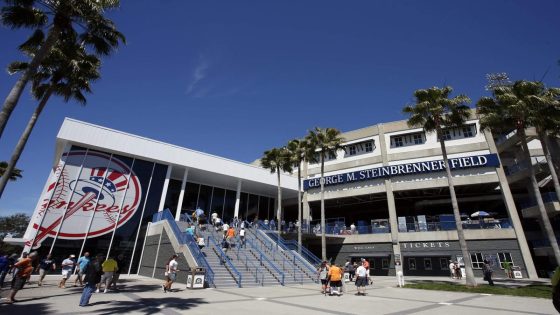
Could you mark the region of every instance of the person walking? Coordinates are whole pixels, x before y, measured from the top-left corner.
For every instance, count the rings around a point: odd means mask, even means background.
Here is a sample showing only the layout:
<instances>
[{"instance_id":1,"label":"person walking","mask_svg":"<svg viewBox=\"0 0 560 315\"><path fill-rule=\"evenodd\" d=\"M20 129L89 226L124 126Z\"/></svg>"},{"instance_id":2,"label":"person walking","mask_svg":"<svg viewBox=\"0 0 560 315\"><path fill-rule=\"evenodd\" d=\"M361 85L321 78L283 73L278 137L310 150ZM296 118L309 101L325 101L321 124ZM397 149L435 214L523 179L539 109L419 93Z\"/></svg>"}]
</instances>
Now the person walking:
<instances>
[{"instance_id":1,"label":"person walking","mask_svg":"<svg viewBox=\"0 0 560 315\"><path fill-rule=\"evenodd\" d=\"M72 272L74 269L75 263L74 258L75 260L75 255L71 254L68 258L64 259L61 265L62 269L62 278L60 282L59 283L59 288L65 288L65 284L67 280L70 276Z\"/></svg>"},{"instance_id":2,"label":"person walking","mask_svg":"<svg viewBox=\"0 0 560 315\"><path fill-rule=\"evenodd\" d=\"M99 283L97 287L96 293L99 293L102 287L102 285L106 285L103 291L103 293L107 293L111 283L112 283L114 274L118 269L118 265L116 261L110 256L102 263L102 267L103 275L101 276L101 280Z\"/></svg>"},{"instance_id":3,"label":"person walking","mask_svg":"<svg viewBox=\"0 0 560 315\"><path fill-rule=\"evenodd\" d=\"M84 273L84 280L85 284L80 300L79 306L83 307L88 306L92 293L96 290L96 286L100 283L102 274L102 268L100 263L103 259L103 255L99 254L97 256L92 258L86 266Z\"/></svg>"},{"instance_id":4,"label":"person walking","mask_svg":"<svg viewBox=\"0 0 560 315\"><path fill-rule=\"evenodd\" d=\"M226 233L226 237L227 241L231 244L232 243L235 236L235 230L233 226L229 228Z\"/></svg>"},{"instance_id":5,"label":"person walking","mask_svg":"<svg viewBox=\"0 0 560 315\"><path fill-rule=\"evenodd\" d=\"M455 264L452 260L449 260L449 267L450 275L452 279L456 279Z\"/></svg>"},{"instance_id":6,"label":"person walking","mask_svg":"<svg viewBox=\"0 0 560 315\"><path fill-rule=\"evenodd\" d=\"M243 226L239 232L240 240L241 242L240 247L246 247L246 243L245 234L246 232Z\"/></svg>"},{"instance_id":7,"label":"person walking","mask_svg":"<svg viewBox=\"0 0 560 315\"><path fill-rule=\"evenodd\" d=\"M122 272L127 270L126 269L126 261L123 254L119 254L116 259L117 267L117 269L114 274L110 286L113 290L118 291L118 286L117 288L118 281Z\"/></svg>"},{"instance_id":8,"label":"person walking","mask_svg":"<svg viewBox=\"0 0 560 315\"><path fill-rule=\"evenodd\" d=\"M317 271L322 287L321 285L322 290L321 292L322 294L326 294L327 292L328 276L329 268L326 261L323 261Z\"/></svg>"},{"instance_id":9,"label":"person walking","mask_svg":"<svg viewBox=\"0 0 560 315\"><path fill-rule=\"evenodd\" d=\"M329 269L328 274L328 278L330 285L331 289L330 294L340 296L340 289L342 286L342 275L343 273L341 268L336 265L336 263L333 263Z\"/></svg>"},{"instance_id":10,"label":"person walking","mask_svg":"<svg viewBox=\"0 0 560 315\"><path fill-rule=\"evenodd\" d=\"M172 283L175 282L178 270L178 264L176 260L178 256L177 255L173 255L168 261L166 265L166 269L165 273L166 279L165 283L162 286L164 294L171 290Z\"/></svg>"},{"instance_id":11,"label":"person walking","mask_svg":"<svg viewBox=\"0 0 560 315\"><path fill-rule=\"evenodd\" d=\"M483 262L482 271L483 269L484 280L488 281L488 283L490 286L494 286L493 280L492 279L492 275L493 271L491 266L488 261L489 260L484 259Z\"/></svg>"},{"instance_id":12,"label":"person walking","mask_svg":"<svg viewBox=\"0 0 560 315\"><path fill-rule=\"evenodd\" d=\"M366 286L368 282L367 271L362 262L361 262L357 265L359 265L356 270L356 279L355 284L357 288L357 292L358 291L356 295L361 296L359 295L365 296L366 294Z\"/></svg>"},{"instance_id":13,"label":"person walking","mask_svg":"<svg viewBox=\"0 0 560 315\"><path fill-rule=\"evenodd\" d=\"M40 261L39 266L39 272L40 278L39 276L38 286L42 286L43 281L48 272L52 270L52 271L56 270L56 266L55 262L52 258L52 254L48 254L46 258Z\"/></svg>"},{"instance_id":14,"label":"person walking","mask_svg":"<svg viewBox=\"0 0 560 315\"><path fill-rule=\"evenodd\" d=\"M85 252L83 256L78 259L77 264L77 273L76 278L74 282L74 287L78 286L76 285L78 281L82 287L84 286L83 281L83 277L87 266L90 261L90 257L89 259L90 254L89 252Z\"/></svg>"},{"instance_id":15,"label":"person walking","mask_svg":"<svg viewBox=\"0 0 560 315\"><path fill-rule=\"evenodd\" d=\"M404 287L404 277L402 265L399 259L398 261L395 261L395 266L397 281L398 287Z\"/></svg>"},{"instance_id":16,"label":"person walking","mask_svg":"<svg viewBox=\"0 0 560 315\"><path fill-rule=\"evenodd\" d=\"M33 252L26 257L22 259L13 266L18 269L14 276L15 278L14 285L11 292L7 303L10 304L16 302L15 297L18 291L22 289L30 276L34 268L33 265L34 262L37 258L37 252Z\"/></svg>"}]
</instances>

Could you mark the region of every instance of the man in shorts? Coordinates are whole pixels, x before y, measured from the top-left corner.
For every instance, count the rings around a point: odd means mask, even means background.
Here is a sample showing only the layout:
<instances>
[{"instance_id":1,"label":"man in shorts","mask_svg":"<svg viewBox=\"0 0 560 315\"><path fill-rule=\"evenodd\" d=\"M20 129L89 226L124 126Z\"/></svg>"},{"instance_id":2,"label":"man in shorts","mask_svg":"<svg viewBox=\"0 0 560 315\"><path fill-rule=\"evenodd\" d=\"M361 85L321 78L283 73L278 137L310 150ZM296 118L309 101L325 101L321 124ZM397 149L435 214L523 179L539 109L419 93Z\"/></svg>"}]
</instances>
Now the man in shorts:
<instances>
[{"instance_id":1,"label":"man in shorts","mask_svg":"<svg viewBox=\"0 0 560 315\"><path fill-rule=\"evenodd\" d=\"M342 286L342 280L343 272L341 268L339 267L334 263L333 263L330 268L328 274L328 278L330 283L331 291L331 295L335 295L340 296L340 289Z\"/></svg>"},{"instance_id":2,"label":"man in shorts","mask_svg":"<svg viewBox=\"0 0 560 315\"><path fill-rule=\"evenodd\" d=\"M78 281L82 287L84 286L83 279L87 266L90 261L89 255L90 256L89 252L85 252L83 256L78 259L77 264L77 273L76 278L74 283L74 287L78 286L76 285Z\"/></svg>"},{"instance_id":3,"label":"man in shorts","mask_svg":"<svg viewBox=\"0 0 560 315\"><path fill-rule=\"evenodd\" d=\"M111 283L113 290L118 290L117 285L119 279L122 272L126 272L125 268L126 264L125 259L123 254L119 254L117 257L116 261L117 265L117 269L114 275L113 276L112 283Z\"/></svg>"},{"instance_id":4,"label":"man in shorts","mask_svg":"<svg viewBox=\"0 0 560 315\"><path fill-rule=\"evenodd\" d=\"M42 260L41 261L39 265L39 271L40 277L38 282L38 286L42 286L43 280L48 272L51 270L55 270L56 269L56 265L54 260L52 259L52 255L48 254L46 258Z\"/></svg>"},{"instance_id":5,"label":"man in shorts","mask_svg":"<svg viewBox=\"0 0 560 315\"><path fill-rule=\"evenodd\" d=\"M59 284L59 288L65 288L65 284L68 278L69 278L71 274L74 269L75 264L74 259L75 259L75 255L71 254L68 258L64 259L61 265L62 267L62 278Z\"/></svg>"},{"instance_id":6,"label":"man in shorts","mask_svg":"<svg viewBox=\"0 0 560 315\"><path fill-rule=\"evenodd\" d=\"M16 302L15 297L18 291L22 289L30 276L34 268L33 263L37 257L37 252L33 252L26 257L22 259L13 266L18 269L17 273L13 276L15 277L14 285L11 292L7 303L10 304Z\"/></svg>"},{"instance_id":7,"label":"man in shorts","mask_svg":"<svg viewBox=\"0 0 560 315\"><path fill-rule=\"evenodd\" d=\"M103 274L101 278L101 282L98 285L98 289L97 287L96 293L99 293L101 288L103 284L105 284L105 288L103 292L103 293L107 293L110 285L112 283L113 277L115 273L118 269L118 265L116 261L110 256L102 263L102 268Z\"/></svg>"},{"instance_id":8,"label":"man in shorts","mask_svg":"<svg viewBox=\"0 0 560 315\"><path fill-rule=\"evenodd\" d=\"M358 267L356 270L356 279L355 283L358 291L356 295L361 296L359 295L366 296L365 289L368 282L367 271L362 262L360 262Z\"/></svg>"}]
</instances>

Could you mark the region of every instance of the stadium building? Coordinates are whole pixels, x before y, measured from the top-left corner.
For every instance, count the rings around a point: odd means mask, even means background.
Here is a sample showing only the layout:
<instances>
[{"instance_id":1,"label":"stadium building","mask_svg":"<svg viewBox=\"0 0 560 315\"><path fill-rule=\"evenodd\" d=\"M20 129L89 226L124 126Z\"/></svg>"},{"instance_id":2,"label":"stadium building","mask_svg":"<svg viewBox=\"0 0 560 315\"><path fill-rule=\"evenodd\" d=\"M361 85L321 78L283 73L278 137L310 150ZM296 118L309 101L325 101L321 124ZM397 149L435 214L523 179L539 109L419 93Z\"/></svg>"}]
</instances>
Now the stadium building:
<instances>
[{"instance_id":1,"label":"stadium building","mask_svg":"<svg viewBox=\"0 0 560 315\"><path fill-rule=\"evenodd\" d=\"M200 206L208 214L215 212L226 222L238 217L252 221L276 218L277 177L256 164L246 164L67 118L62 125L56 140L55 156L51 172L24 237L26 249L37 248L42 255L50 251L56 258L87 251L126 255L129 273L137 273L143 250L147 227L154 213L169 208L178 220ZM369 258L372 274L393 275L395 259L402 262L405 275L448 275L449 260L462 262L439 141L434 134L409 128L404 120L372 126L344 133L344 148L325 162L325 201L328 239L327 254L338 262ZM551 185L540 144L532 130L528 130L532 160L530 164L520 158L517 135L509 134L494 139L490 132L480 132L478 121L473 117L465 127L446 129L446 144L469 250L476 273L481 276L482 259L490 259L498 269L505 260L514 264L517 276L533 278L546 275L555 264L550 247L539 224L538 212L528 191L527 167L536 167L548 211L556 231L560 230L558 216L560 205ZM316 253L320 253L320 219L319 164L306 164L304 168L303 221L301 225L306 233L304 243ZM297 177L282 173L283 211L286 231L297 219ZM552 146L556 156L560 156L556 138Z\"/></svg>"}]
</instances>

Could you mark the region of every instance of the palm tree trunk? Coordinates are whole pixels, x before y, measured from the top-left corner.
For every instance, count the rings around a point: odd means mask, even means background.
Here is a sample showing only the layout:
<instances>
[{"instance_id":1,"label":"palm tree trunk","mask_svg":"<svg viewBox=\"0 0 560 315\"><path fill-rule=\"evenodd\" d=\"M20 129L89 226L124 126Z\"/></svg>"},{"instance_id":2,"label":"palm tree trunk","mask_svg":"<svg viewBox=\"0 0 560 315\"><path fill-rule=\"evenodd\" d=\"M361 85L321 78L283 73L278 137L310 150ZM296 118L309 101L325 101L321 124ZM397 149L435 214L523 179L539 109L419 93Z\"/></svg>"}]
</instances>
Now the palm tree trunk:
<instances>
[{"instance_id":1,"label":"palm tree trunk","mask_svg":"<svg viewBox=\"0 0 560 315\"><path fill-rule=\"evenodd\" d=\"M554 186L557 198L560 198L560 186L558 176L552 160L552 157L549 150L545 132L539 132L538 135L540 141L545 155Z\"/></svg>"},{"instance_id":2,"label":"palm tree trunk","mask_svg":"<svg viewBox=\"0 0 560 315\"><path fill-rule=\"evenodd\" d=\"M325 221L325 215L324 192L324 157L322 153L321 156L321 167L320 188L321 210L321 248L322 260L325 261L327 260L326 249L326 237L325 230L326 226ZM324 149L321 150L324 152Z\"/></svg>"},{"instance_id":3,"label":"palm tree trunk","mask_svg":"<svg viewBox=\"0 0 560 315\"><path fill-rule=\"evenodd\" d=\"M12 88L5 100L1 111L0 112L0 139L9 119L18 102L21 95L24 90L26 85L29 80L36 72L40 64L45 58L52 47L57 40L59 35L58 28L53 27L44 43L30 62L28 67L23 74L17 81Z\"/></svg>"},{"instance_id":4,"label":"palm tree trunk","mask_svg":"<svg viewBox=\"0 0 560 315\"><path fill-rule=\"evenodd\" d=\"M281 229L281 218L282 200L280 172L280 168L278 166L277 170L278 190L278 199L277 206L278 204L277 213L277 221L278 239L277 246L279 246Z\"/></svg>"},{"instance_id":5,"label":"palm tree trunk","mask_svg":"<svg viewBox=\"0 0 560 315\"><path fill-rule=\"evenodd\" d=\"M554 254L556 261L557 265L560 265L560 251L558 243L543 202L539 187L536 179L535 172L532 166L531 158L526 138L525 129L521 126L517 131L522 143L523 153L525 157L529 164L529 172L532 189L533 189L539 210L541 217L543 227L548 238Z\"/></svg>"},{"instance_id":6,"label":"palm tree trunk","mask_svg":"<svg viewBox=\"0 0 560 315\"><path fill-rule=\"evenodd\" d=\"M451 173L451 169L449 165L448 160L445 144L445 140L443 136L442 132L440 128L438 128L437 133L440 140L440 144L443 158L447 175L449 188L450 192L453 211L457 229L458 239L461 250L463 257L465 266L466 278L466 282L467 286L474 287L477 285L472 267L471 258L469 254L463 228L457 199L454 187L452 174Z\"/></svg>"},{"instance_id":7,"label":"palm tree trunk","mask_svg":"<svg viewBox=\"0 0 560 315\"><path fill-rule=\"evenodd\" d=\"M301 256L302 236L302 211L301 190L301 161L298 165L298 171L297 169L298 175L298 226L298 252Z\"/></svg>"},{"instance_id":8,"label":"palm tree trunk","mask_svg":"<svg viewBox=\"0 0 560 315\"><path fill-rule=\"evenodd\" d=\"M23 151L26 144L35 125L37 120L44 108L53 92L53 87L51 86L47 91L36 108L18 142L15 147L4 174L0 179L0 197L1 199L4 190L10 178L10 175L14 169Z\"/></svg>"}]
</instances>

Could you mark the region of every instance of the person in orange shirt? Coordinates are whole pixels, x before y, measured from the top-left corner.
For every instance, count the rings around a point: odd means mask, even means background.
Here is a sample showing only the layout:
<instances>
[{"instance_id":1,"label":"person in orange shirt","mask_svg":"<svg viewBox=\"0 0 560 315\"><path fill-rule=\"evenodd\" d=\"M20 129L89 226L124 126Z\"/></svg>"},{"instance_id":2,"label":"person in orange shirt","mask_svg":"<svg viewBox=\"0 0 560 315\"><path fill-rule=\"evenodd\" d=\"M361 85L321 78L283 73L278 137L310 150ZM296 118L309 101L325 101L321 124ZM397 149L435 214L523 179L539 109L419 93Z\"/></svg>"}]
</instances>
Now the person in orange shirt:
<instances>
[{"instance_id":1,"label":"person in orange shirt","mask_svg":"<svg viewBox=\"0 0 560 315\"><path fill-rule=\"evenodd\" d=\"M235 234L235 229L232 227L230 227L227 232L226 236L228 240L229 241L230 241L234 238Z\"/></svg>"},{"instance_id":2,"label":"person in orange shirt","mask_svg":"<svg viewBox=\"0 0 560 315\"><path fill-rule=\"evenodd\" d=\"M331 295L337 294L336 295L340 296L340 291L339 289L342 285L342 278L343 272L341 268L339 267L334 263L333 263L330 268L328 272L328 278L330 283L331 291Z\"/></svg>"},{"instance_id":3,"label":"person in orange shirt","mask_svg":"<svg viewBox=\"0 0 560 315\"><path fill-rule=\"evenodd\" d=\"M14 275L15 279L14 285L8 299L7 304L11 304L16 302L15 297L16 293L23 288L25 284L30 276L34 268L33 263L37 258L37 252L32 252L25 258L24 258L13 266L19 271Z\"/></svg>"}]
</instances>

